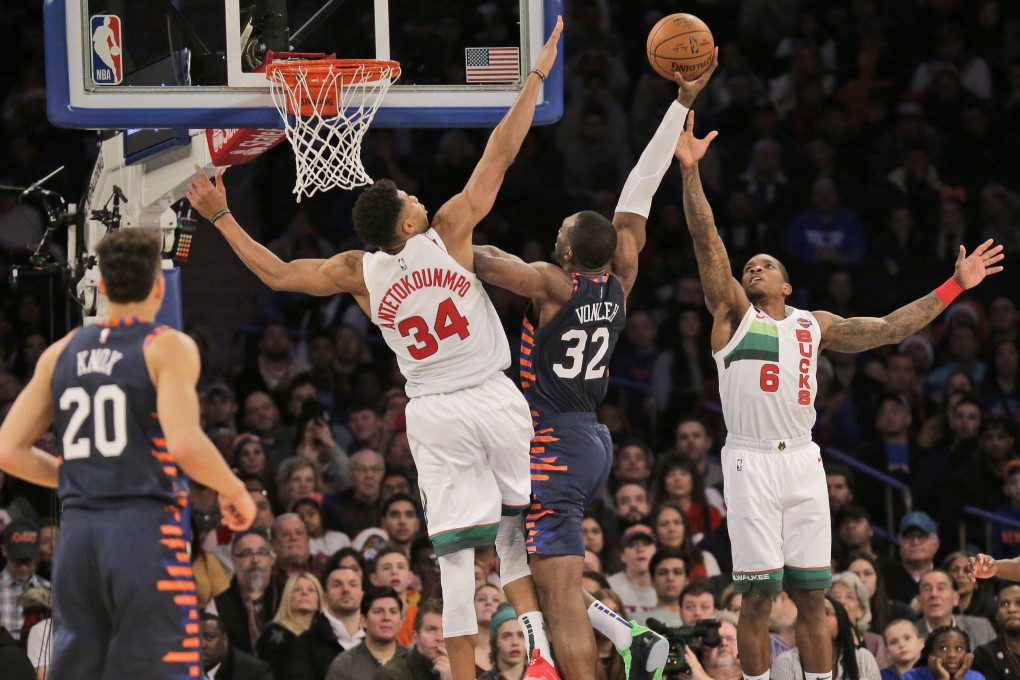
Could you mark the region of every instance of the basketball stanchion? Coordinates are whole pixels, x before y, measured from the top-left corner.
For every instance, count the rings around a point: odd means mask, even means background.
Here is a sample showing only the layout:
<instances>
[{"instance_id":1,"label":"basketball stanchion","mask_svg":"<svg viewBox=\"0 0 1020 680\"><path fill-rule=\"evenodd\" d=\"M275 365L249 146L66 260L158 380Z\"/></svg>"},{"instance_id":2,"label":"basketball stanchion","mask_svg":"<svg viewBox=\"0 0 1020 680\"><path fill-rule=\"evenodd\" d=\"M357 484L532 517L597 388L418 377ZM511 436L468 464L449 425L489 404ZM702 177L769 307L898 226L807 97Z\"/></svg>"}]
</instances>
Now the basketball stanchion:
<instances>
[{"instance_id":1,"label":"basketball stanchion","mask_svg":"<svg viewBox=\"0 0 1020 680\"><path fill-rule=\"evenodd\" d=\"M383 97L400 74L400 64L394 61L370 60L309 59L309 55L296 55L304 58L282 61L272 61L265 67L273 101L284 122L286 135L292 146L296 160L296 180L294 189L297 199L336 187L350 189L373 182L362 165L361 144Z\"/></svg>"}]
</instances>

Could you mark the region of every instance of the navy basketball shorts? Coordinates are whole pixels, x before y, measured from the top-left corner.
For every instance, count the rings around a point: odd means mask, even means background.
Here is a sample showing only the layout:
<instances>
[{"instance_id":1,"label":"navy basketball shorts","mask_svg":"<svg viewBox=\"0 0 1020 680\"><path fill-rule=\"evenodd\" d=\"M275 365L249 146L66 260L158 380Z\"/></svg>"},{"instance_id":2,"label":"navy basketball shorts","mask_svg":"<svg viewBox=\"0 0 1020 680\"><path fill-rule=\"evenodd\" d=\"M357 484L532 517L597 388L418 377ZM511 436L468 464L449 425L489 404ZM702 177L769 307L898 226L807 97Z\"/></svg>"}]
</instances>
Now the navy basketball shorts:
<instances>
[{"instance_id":1,"label":"navy basketball shorts","mask_svg":"<svg viewBox=\"0 0 1020 680\"><path fill-rule=\"evenodd\" d=\"M584 555L584 548L581 521L585 507L596 498L607 482L613 461L613 447L608 429L597 422L594 413L566 413L540 418L537 423L531 449L532 504L526 516L527 549L529 554L550 555Z\"/></svg>"},{"instance_id":2,"label":"navy basketball shorts","mask_svg":"<svg viewBox=\"0 0 1020 680\"><path fill-rule=\"evenodd\" d=\"M173 680L198 677L201 673L199 626L195 585L189 557L190 532L185 509L155 501L126 501L114 508L92 509L72 507L63 511L61 531L55 548L53 578L53 653L48 677L52 680L112 680L116 678L144 678L148 680Z\"/></svg>"}]
</instances>

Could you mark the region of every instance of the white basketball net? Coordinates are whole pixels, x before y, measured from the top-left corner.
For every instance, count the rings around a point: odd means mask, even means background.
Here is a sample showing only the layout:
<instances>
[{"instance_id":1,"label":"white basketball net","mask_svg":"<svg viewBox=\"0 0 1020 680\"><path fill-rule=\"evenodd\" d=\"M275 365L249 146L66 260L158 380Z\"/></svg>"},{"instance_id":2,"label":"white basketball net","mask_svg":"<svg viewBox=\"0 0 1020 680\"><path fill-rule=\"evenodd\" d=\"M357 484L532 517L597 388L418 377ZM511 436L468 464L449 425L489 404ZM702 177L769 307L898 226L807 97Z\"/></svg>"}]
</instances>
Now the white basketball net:
<instances>
[{"instance_id":1,"label":"white basketball net","mask_svg":"<svg viewBox=\"0 0 1020 680\"><path fill-rule=\"evenodd\" d=\"M274 103L285 124L285 133L293 148L296 160L296 182L293 190L299 203L303 194L308 196L337 187L345 190L368 184L373 181L365 171L361 158L361 144L383 97L401 71L397 65L370 68L365 65L341 67L311 61L288 65L290 83L280 70L270 69L267 74Z\"/></svg>"}]
</instances>

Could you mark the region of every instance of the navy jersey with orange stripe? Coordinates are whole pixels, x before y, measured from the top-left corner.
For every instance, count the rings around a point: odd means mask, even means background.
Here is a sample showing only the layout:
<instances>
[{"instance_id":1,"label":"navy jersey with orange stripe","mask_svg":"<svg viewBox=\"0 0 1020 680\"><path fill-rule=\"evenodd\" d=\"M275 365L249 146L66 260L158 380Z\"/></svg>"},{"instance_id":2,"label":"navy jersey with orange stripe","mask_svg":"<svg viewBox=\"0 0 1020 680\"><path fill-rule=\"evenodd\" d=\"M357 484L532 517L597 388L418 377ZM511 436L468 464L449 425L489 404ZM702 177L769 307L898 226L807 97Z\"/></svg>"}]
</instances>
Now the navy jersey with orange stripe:
<instances>
[{"instance_id":1,"label":"navy jersey with orange stripe","mask_svg":"<svg viewBox=\"0 0 1020 680\"><path fill-rule=\"evenodd\" d=\"M157 416L156 392L145 363L144 350L149 341L168 327L134 319L118 319L79 329L73 333L57 361L51 383L56 434L61 460L58 494L65 507L106 508L126 499L150 499L177 505L187 498L187 480L166 451L164 436Z\"/></svg>"},{"instance_id":2,"label":"navy jersey with orange stripe","mask_svg":"<svg viewBox=\"0 0 1020 680\"><path fill-rule=\"evenodd\" d=\"M620 334L625 326L624 291L618 279L610 274L591 277L573 274L573 294L555 316L543 326L536 328L527 315L523 323L520 362L521 385L536 418L570 412L594 412L606 395L609 378L608 364Z\"/></svg>"}]
</instances>

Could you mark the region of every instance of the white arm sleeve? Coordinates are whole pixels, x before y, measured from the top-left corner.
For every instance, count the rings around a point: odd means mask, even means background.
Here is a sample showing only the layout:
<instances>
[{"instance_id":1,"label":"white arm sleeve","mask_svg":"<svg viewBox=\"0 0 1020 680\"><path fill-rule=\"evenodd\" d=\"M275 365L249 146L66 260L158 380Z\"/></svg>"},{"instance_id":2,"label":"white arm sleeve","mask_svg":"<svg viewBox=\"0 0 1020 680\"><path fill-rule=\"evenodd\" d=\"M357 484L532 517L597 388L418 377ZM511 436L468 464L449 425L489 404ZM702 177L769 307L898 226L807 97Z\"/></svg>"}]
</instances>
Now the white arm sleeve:
<instances>
[{"instance_id":1,"label":"white arm sleeve","mask_svg":"<svg viewBox=\"0 0 1020 680\"><path fill-rule=\"evenodd\" d=\"M672 160L676 145L683 128L689 109L675 100L671 105L656 132L642 153L636 165L630 173L626 181L615 212L627 212L637 214L647 218L650 210L652 198Z\"/></svg>"}]
</instances>

